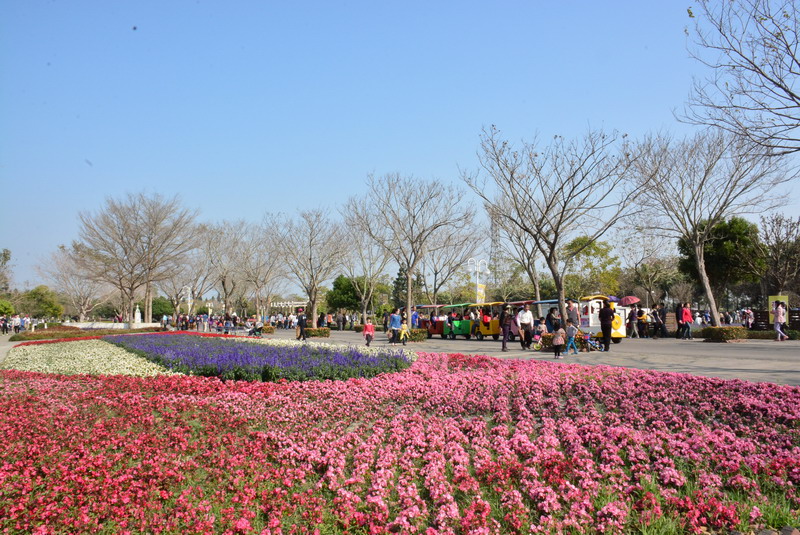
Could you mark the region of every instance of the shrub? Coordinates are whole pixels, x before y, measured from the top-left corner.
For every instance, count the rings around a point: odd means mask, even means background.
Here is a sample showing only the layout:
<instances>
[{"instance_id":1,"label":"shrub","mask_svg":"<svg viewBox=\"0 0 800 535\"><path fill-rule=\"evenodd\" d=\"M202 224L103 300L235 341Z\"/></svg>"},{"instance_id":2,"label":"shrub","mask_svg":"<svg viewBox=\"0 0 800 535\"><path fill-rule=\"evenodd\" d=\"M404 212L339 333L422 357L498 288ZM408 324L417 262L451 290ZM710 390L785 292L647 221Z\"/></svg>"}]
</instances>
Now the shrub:
<instances>
[{"instance_id":1,"label":"shrub","mask_svg":"<svg viewBox=\"0 0 800 535\"><path fill-rule=\"evenodd\" d=\"M748 331L747 338L752 339L767 340L771 340L777 338L774 330L770 329L765 331ZM800 339L800 331L794 330L786 330L784 331L791 340L796 340Z\"/></svg>"},{"instance_id":2,"label":"shrub","mask_svg":"<svg viewBox=\"0 0 800 535\"><path fill-rule=\"evenodd\" d=\"M428 336L428 332L427 329L422 329L416 328L418 329L410 329L410 334L409 341L414 342L421 342L427 340Z\"/></svg>"},{"instance_id":3,"label":"shrub","mask_svg":"<svg viewBox=\"0 0 800 535\"><path fill-rule=\"evenodd\" d=\"M732 340L742 340L748 338L748 331L746 328L739 326L727 326L723 327L706 327L701 330L700 337L712 342L726 342Z\"/></svg>"},{"instance_id":4,"label":"shrub","mask_svg":"<svg viewBox=\"0 0 800 535\"><path fill-rule=\"evenodd\" d=\"M770 340L775 338L775 330L761 331L757 331L747 330L747 338L751 339Z\"/></svg>"},{"instance_id":5,"label":"shrub","mask_svg":"<svg viewBox=\"0 0 800 535\"><path fill-rule=\"evenodd\" d=\"M355 324L353 329L355 333L362 333L364 328L364 326L360 324L356 325Z\"/></svg>"},{"instance_id":6,"label":"shrub","mask_svg":"<svg viewBox=\"0 0 800 535\"><path fill-rule=\"evenodd\" d=\"M265 334L274 334L275 332L275 327L271 325L264 325L262 329L262 333Z\"/></svg>"},{"instance_id":7,"label":"shrub","mask_svg":"<svg viewBox=\"0 0 800 535\"><path fill-rule=\"evenodd\" d=\"M330 328L326 327L319 327L317 328L306 328L305 331L306 337L315 337L330 338Z\"/></svg>"}]
</instances>

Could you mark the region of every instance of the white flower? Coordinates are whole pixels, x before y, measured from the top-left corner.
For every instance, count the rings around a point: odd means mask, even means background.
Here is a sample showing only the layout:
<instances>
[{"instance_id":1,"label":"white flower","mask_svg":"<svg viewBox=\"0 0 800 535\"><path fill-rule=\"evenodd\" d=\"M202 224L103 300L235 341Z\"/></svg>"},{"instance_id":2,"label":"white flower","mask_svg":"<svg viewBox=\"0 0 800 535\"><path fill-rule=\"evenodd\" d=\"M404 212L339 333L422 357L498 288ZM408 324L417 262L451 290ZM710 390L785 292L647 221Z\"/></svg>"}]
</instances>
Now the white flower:
<instances>
[{"instance_id":1,"label":"white flower","mask_svg":"<svg viewBox=\"0 0 800 535\"><path fill-rule=\"evenodd\" d=\"M86 340L56 343L36 344L12 348L0 367L5 369L71 375L76 374L149 376L171 374L168 370L139 356L101 340Z\"/></svg>"}]
</instances>

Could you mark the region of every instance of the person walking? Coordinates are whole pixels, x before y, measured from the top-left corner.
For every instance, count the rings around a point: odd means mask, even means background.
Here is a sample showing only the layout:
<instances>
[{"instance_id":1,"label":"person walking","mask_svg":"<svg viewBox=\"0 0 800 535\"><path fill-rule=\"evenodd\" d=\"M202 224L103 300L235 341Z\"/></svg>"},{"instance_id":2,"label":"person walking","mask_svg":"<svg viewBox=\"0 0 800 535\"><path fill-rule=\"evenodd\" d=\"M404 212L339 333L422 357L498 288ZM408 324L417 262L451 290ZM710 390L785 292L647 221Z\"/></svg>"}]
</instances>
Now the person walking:
<instances>
[{"instance_id":1,"label":"person walking","mask_svg":"<svg viewBox=\"0 0 800 535\"><path fill-rule=\"evenodd\" d=\"M682 310L683 333L682 338L684 340L693 340L692 330L693 316L689 303L684 303Z\"/></svg>"},{"instance_id":2,"label":"person walking","mask_svg":"<svg viewBox=\"0 0 800 535\"><path fill-rule=\"evenodd\" d=\"M369 347L371 343L374 338L375 333L375 329L371 318L368 318L366 323L364 326L363 335L366 341L366 346Z\"/></svg>"},{"instance_id":3,"label":"person walking","mask_svg":"<svg viewBox=\"0 0 800 535\"><path fill-rule=\"evenodd\" d=\"M675 339L681 339L683 335L683 329L684 331L683 322L683 303L678 303L675 310L676 326L676 332Z\"/></svg>"},{"instance_id":4,"label":"person walking","mask_svg":"<svg viewBox=\"0 0 800 535\"><path fill-rule=\"evenodd\" d=\"M395 345L399 340L399 335L402 324L402 319L399 308L395 310L391 315L389 319L389 328L391 331L390 341L391 345Z\"/></svg>"},{"instance_id":5,"label":"person walking","mask_svg":"<svg viewBox=\"0 0 800 535\"><path fill-rule=\"evenodd\" d=\"M306 341L306 334L305 330L307 326L307 317L305 313L304 314L304 309L300 308L297 315L296 319L297 323L296 334L296 339L299 340Z\"/></svg>"},{"instance_id":6,"label":"person walking","mask_svg":"<svg viewBox=\"0 0 800 535\"><path fill-rule=\"evenodd\" d=\"M578 329L575 325L572 319L568 319L566 328L567 344L565 350L565 354L570 354L570 348L573 348L573 355L578 355L579 352L575 340L578 333Z\"/></svg>"},{"instance_id":7,"label":"person walking","mask_svg":"<svg viewBox=\"0 0 800 535\"><path fill-rule=\"evenodd\" d=\"M528 349L531 347L532 339L532 335L531 331L533 323L533 315L530 309L530 305L526 304L523 309L521 309L517 316L517 324L520 336L520 342L523 349Z\"/></svg>"},{"instance_id":8,"label":"person walking","mask_svg":"<svg viewBox=\"0 0 800 535\"><path fill-rule=\"evenodd\" d=\"M579 314L579 310L577 304L571 299L567 299L567 307L566 311L567 315L567 321L571 320L573 325L577 328L580 324Z\"/></svg>"},{"instance_id":9,"label":"person walking","mask_svg":"<svg viewBox=\"0 0 800 535\"><path fill-rule=\"evenodd\" d=\"M603 338L603 350L606 352L610 351L611 335L613 322L615 314L610 304L607 300L603 300L603 306L598 314Z\"/></svg>"},{"instance_id":10,"label":"person walking","mask_svg":"<svg viewBox=\"0 0 800 535\"><path fill-rule=\"evenodd\" d=\"M786 310L781 301L775 301L773 310L774 322L774 328L776 332L776 341L786 341L789 337L783 332L782 327L786 320Z\"/></svg>"},{"instance_id":11,"label":"person walking","mask_svg":"<svg viewBox=\"0 0 800 535\"><path fill-rule=\"evenodd\" d=\"M399 335L399 339L404 347L410 338L410 331L408 325L407 319L402 319L401 327Z\"/></svg>"},{"instance_id":12,"label":"person walking","mask_svg":"<svg viewBox=\"0 0 800 535\"><path fill-rule=\"evenodd\" d=\"M511 313L511 306L506 305L501 313L499 321L502 333L502 347L501 351L506 352L508 351L507 344L510 335L512 324L514 320L513 316Z\"/></svg>"},{"instance_id":13,"label":"person walking","mask_svg":"<svg viewBox=\"0 0 800 535\"><path fill-rule=\"evenodd\" d=\"M566 335L565 330L561 328L560 321L555 320L553 324L553 337L552 342L555 355L554 358L557 359L562 359L561 351L564 344L565 336Z\"/></svg>"}]
</instances>

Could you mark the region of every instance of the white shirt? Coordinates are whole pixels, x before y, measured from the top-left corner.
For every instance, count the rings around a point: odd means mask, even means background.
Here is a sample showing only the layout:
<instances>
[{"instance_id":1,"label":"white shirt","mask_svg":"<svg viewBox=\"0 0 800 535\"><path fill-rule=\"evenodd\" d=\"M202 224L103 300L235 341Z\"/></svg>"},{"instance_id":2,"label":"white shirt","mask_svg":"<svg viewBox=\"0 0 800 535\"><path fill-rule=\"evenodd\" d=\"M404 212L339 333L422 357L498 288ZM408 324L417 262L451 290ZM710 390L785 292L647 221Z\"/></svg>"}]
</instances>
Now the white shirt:
<instances>
[{"instance_id":1,"label":"white shirt","mask_svg":"<svg viewBox=\"0 0 800 535\"><path fill-rule=\"evenodd\" d=\"M533 322L533 313L529 310L524 310L519 312L517 316L517 324L519 328L523 324L528 324L532 326Z\"/></svg>"}]
</instances>

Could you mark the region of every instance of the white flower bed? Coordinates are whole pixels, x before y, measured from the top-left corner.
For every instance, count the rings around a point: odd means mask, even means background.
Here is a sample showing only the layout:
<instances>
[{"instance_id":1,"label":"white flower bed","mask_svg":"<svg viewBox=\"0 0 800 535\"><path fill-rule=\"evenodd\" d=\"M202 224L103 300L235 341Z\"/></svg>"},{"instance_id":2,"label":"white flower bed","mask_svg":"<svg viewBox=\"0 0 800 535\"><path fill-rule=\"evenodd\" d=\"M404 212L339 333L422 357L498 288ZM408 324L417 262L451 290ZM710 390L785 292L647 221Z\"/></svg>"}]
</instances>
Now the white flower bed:
<instances>
[{"instance_id":1,"label":"white flower bed","mask_svg":"<svg viewBox=\"0 0 800 535\"><path fill-rule=\"evenodd\" d=\"M162 367L132 353L101 340L86 340L56 343L36 344L12 348L0 367L4 369L72 375L77 374L150 376L172 374Z\"/></svg>"}]
</instances>

